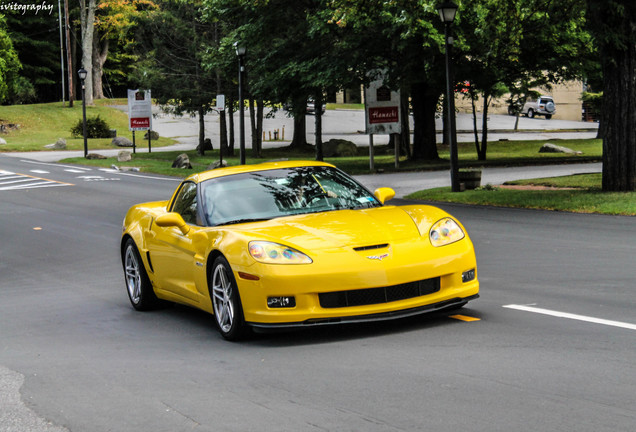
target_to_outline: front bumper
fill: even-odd
[[[391,319],[424,313],[461,305],[477,297],[479,292],[476,261],[471,242],[467,239],[439,249],[424,249],[414,241],[391,249],[388,257],[380,261],[368,259],[369,252],[363,252],[357,258],[338,251],[320,256],[313,264],[293,266],[269,266],[262,264],[235,269],[245,321],[252,326],[264,328],[293,327],[337,323]],[[398,288],[400,294],[393,296],[387,292],[384,301],[358,301],[361,295],[374,295],[383,288]],[[295,301],[289,303],[291,307],[270,308],[267,303],[268,297],[293,297]],[[241,276],[241,272],[257,276],[256,280],[248,280]],[[471,280],[463,280],[462,274],[473,271]],[[354,295],[343,301],[340,294],[350,292]],[[438,284],[432,287],[425,282],[436,279]],[[418,294],[413,294],[413,290],[422,288]]]
[[[355,316],[351,316],[328,318],[315,318],[299,322],[281,323],[267,323],[247,322],[247,324],[255,328],[268,329],[293,328],[318,326],[338,324],[359,323],[377,321],[384,321],[410,317],[422,314],[436,312],[441,310],[458,308],[470,301],[479,298],[479,293],[465,298],[455,298],[436,303],[410,309],[389,312]]]

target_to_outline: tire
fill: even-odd
[[[534,117],[534,113],[533,109],[529,109],[527,113],[527,117],[529,118],[533,118]]]
[[[163,302],[156,297],[139,252],[133,240],[130,237],[125,244],[122,256],[122,261],[126,286],[129,299],[133,307],[139,311],[146,311],[159,308]]]
[[[248,326],[245,324],[241,302],[237,284],[230,266],[227,260],[222,255],[214,260],[211,272],[210,283],[210,295],[213,307],[215,322],[218,329],[223,338],[230,341],[234,341],[239,340],[247,335],[249,330]]]
[[[546,120],[550,120],[552,117],[552,115],[548,114],[545,115]]]

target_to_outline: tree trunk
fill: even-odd
[[[601,120],[603,143],[603,163],[602,186],[603,191],[636,191],[636,110],[635,106],[636,96],[636,44],[632,42],[625,50],[620,51],[616,50],[611,60],[605,59],[603,68],[604,84],[603,104]],[[632,30],[636,28],[636,22],[631,22]]]
[[[316,157],[316,161],[323,161],[324,159],[323,153],[322,130],[322,108],[323,104],[322,95],[319,91],[315,97],[314,105],[315,113],[315,135]]]
[[[477,123],[475,97],[471,95],[471,102],[473,118],[473,127],[474,139],[476,151],[479,156],[480,153],[480,143],[479,139]]]
[[[235,150],[234,124],[234,100],[231,94],[228,99],[229,99],[229,104],[228,102],[227,106],[229,121],[229,140],[227,148],[227,156],[234,156]]]
[[[250,119],[251,141],[252,153],[253,157],[257,158],[259,157],[258,140],[256,121],[256,103],[254,99],[250,96],[248,100],[248,107]]]
[[[70,31],[69,16],[69,11],[68,0],[64,0],[64,13],[65,31],[66,55],[66,59],[68,79],[69,101],[69,108],[72,108],[75,98],[75,91],[74,84],[73,75],[75,71],[73,67],[72,60]]]
[[[198,154],[202,156],[205,154],[205,148],[204,144],[205,138],[205,126],[204,122],[205,116],[205,108],[202,106],[198,108],[199,124],[199,144],[197,148],[198,150]]]
[[[414,124],[414,138],[412,159],[432,161],[440,159],[437,149],[437,136],[435,120],[437,103],[438,103],[440,92],[423,83],[418,83],[413,86],[411,95],[412,99]]]
[[[82,66],[87,72],[87,76],[85,80],[85,96],[87,105],[93,105],[93,54],[93,43],[96,5],[96,0],[88,0],[88,5],[86,4],[86,0],[80,0],[80,15],[81,29],[82,51]]]
[[[478,149],[478,160],[485,161],[487,157],[488,131],[488,127],[487,122],[490,99],[489,95],[483,93],[483,97],[482,126],[482,140],[480,149]]]
[[[292,142],[290,143],[290,147],[296,149],[302,149],[308,145],[306,137],[306,110],[307,100],[306,96],[296,98],[292,101],[292,105],[294,121],[294,128]]]
[[[587,0],[588,15],[590,19],[592,31],[596,33],[603,70],[604,87],[601,114],[601,121],[603,144],[603,158],[602,187],[603,191],[636,191],[636,111],[634,103],[636,99],[636,20],[636,4],[633,0],[625,1],[608,2],[601,0]]]
[[[255,100],[250,97],[249,102],[250,121],[252,140],[252,150],[254,158],[258,158],[262,157],[262,130],[263,126],[264,104],[263,100]]]
[[[257,138],[256,142],[258,150],[258,157],[262,157],[262,152],[263,130],[264,104],[264,101],[260,98],[257,102],[257,117],[256,134]]]
[[[401,89],[400,94],[400,108],[402,113],[401,120],[400,147],[402,155],[403,154],[410,160],[412,157],[411,147],[410,130],[409,96],[409,92],[405,89]]]
[[[108,38],[99,37],[99,32],[96,37],[93,38],[93,68],[92,72],[93,80],[93,97],[96,99],[103,99],[104,97],[102,77],[103,79],[103,67],[107,59],[109,50],[109,42]]]

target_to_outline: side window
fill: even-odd
[[[186,182],[181,187],[176,197],[172,207],[172,211],[180,214],[186,223],[197,225],[197,188],[195,183],[191,182]]]

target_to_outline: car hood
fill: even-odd
[[[265,240],[279,242],[304,249],[311,250],[351,247],[365,247],[416,239],[420,237],[422,233],[426,234],[431,224],[440,217],[441,210],[431,207],[426,207],[432,211],[426,211],[425,206],[400,207],[386,206],[384,207],[361,210],[343,210],[292,216],[273,219],[268,221],[234,226],[231,230],[241,232],[248,240]]]

